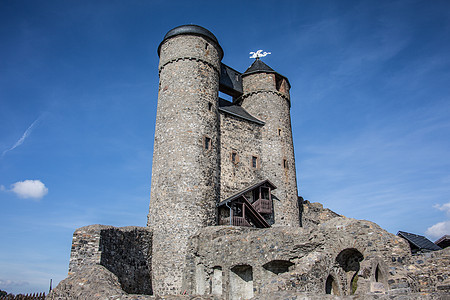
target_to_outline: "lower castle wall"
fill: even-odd
[[[228,226],[216,226],[203,228],[189,240],[183,283],[183,295],[173,296],[178,299],[193,299],[193,294],[198,299],[247,299],[252,297],[256,300],[284,299],[447,299],[450,291],[450,248],[420,255],[411,255],[407,242],[401,238],[387,232],[373,222],[337,217],[310,228],[277,227],[262,229]],[[48,299],[153,299],[161,299],[157,296],[143,295],[151,290],[151,268],[150,264],[152,233],[148,228],[134,227],[115,228],[111,226],[93,225],[77,229],[74,234],[69,277],[63,281],[48,295]],[[332,295],[326,295],[327,289]]]
[[[387,232],[372,222],[337,217],[311,229],[301,228],[277,227],[265,229],[257,229],[227,226],[208,227],[203,229],[191,239],[183,287],[189,294],[204,294],[219,293],[223,299],[237,299],[243,296],[235,294],[237,290],[241,292],[250,291],[245,297],[267,294],[282,290],[300,293],[326,294],[327,279],[336,286],[334,293],[341,296],[356,294],[362,295],[373,292],[385,292],[398,289],[408,288],[407,292],[417,292],[416,283],[403,271],[403,266],[412,259],[408,246],[404,240]],[[397,278],[390,273],[394,269],[399,269]],[[221,284],[221,289],[217,288],[217,283]]]
[[[145,294],[152,294],[151,269],[152,243],[152,234],[151,230],[145,227],[138,227],[132,226],[117,228],[117,227],[101,225],[92,225],[77,229],[74,233],[69,268],[69,275],[83,271],[83,269],[97,265],[101,265],[117,276],[123,290],[128,293]]]

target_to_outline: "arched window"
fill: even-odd
[[[218,266],[215,266],[213,269],[213,274],[211,284],[211,291],[213,295],[222,295],[222,282],[223,274],[222,267]]]
[[[253,297],[253,271],[251,266],[247,265],[237,265],[230,270],[230,299],[234,300],[243,299],[248,299]]]
[[[291,267],[295,264],[291,262],[286,260],[273,260],[263,265],[263,268],[277,275],[288,272]]]
[[[329,275],[326,280],[325,289],[325,293],[328,294],[335,295],[339,295],[338,287],[335,280],[334,279],[332,275]]]

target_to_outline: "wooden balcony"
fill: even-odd
[[[272,208],[271,201],[266,199],[259,199],[252,204],[252,205],[258,213],[267,214],[273,213],[272,212]]]

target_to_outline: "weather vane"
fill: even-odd
[[[255,52],[251,52],[248,54],[251,54],[250,58],[260,59],[258,58],[263,57],[264,57],[272,53],[270,52],[263,52],[263,50],[259,50]]]

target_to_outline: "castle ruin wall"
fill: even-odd
[[[78,273],[83,273],[86,269],[91,268],[96,265],[101,265],[117,276],[122,289],[127,293],[152,294],[151,267],[152,243],[152,233],[150,229],[146,227],[138,227],[132,226],[117,228],[117,227],[102,225],[92,225],[77,229],[74,233],[73,237],[71,254],[69,266],[69,276]]]

